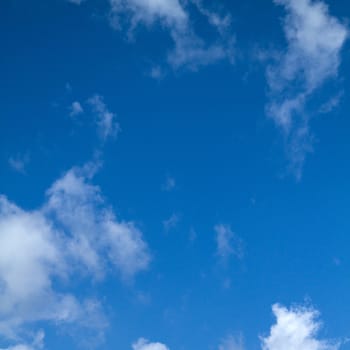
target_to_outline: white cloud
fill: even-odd
[[[178,0],[150,0],[146,1],[142,0],[110,0],[114,22],[120,20],[119,16],[124,12],[129,13],[132,17],[131,22],[132,26],[136,26],[140,22],[150,26],[159,20],[170,26],[174,25],[179,26],[186,25],[188,19],[187,14]]]
[[[5,348],[1,348],[0,350],[35,350],[42,349],[44,346],[44,342],[45,334],[41,329],[35,336],[31,344],[19,344]]]
[[[22,344],[18,344],[20,345],[11,346],[7,348],[4,348],[0,349],[1,350],[32,350],[36,349],[34,348],[30,345]]]
[[[8,161],[12,169],[20,173],[25,174],[26,170],[26,167],[30,161],[30,157],[28,153],[22,154],[24,155],[18,154],[18,155],[14,157],[10,157]]]
[[[107,324],[98,301],[93,299],[76,298],[69,290],[69,282],[71,278],[91,276],[99,279],[112,267],[119,271],[123,279],[131,279],[136,273],[147,268],[150,261],[150,255],[141,233],[132,222],[118,221],[112,209],[106,204],[99,187],[92,184],[90,180],[97,168],[92,165],[88,165],[82,168],[73,168],[54,183],[47,192],[47,200],[41,208],[33,211],[24,211],[5,197],[0,195],[0,335],[13,339],[21,337],[24,326],[39,321],[47,321],[57,324],[68,324],[91,328],[98,332],[103,330]]]
[[[52,288],[52,277],[65,274],[64,258],[60,247],[62,243],[58,233],[52,227],[45,217],[39,212],[25,212],[1,195],[0,200],[0,317],[0,333],[10,337],[14,337],[18,328],[27,321],[46,320],[63,320],[71,315],[77,304],[76,300],[69,295],[55,293]]]
[[[47,192],[48,198],[45,210],[48,214],[53,214],[70,234],[72,238],[69,244],[69,248],[77,259],[83,263],[90,272],[100,275],[104,269],[104,262],[107,256],[124,278],[132,278],[137,272],[147,269],[150,259],[147,244],[143,241],[141,233],[132,222],[118,221],[112,209],[106,205],[99,187],[91,184],[90,179],[95,169],[90,166],[84,168],[74,168],[69,171],[61,178],[55,182]]]
[[[229,336],[223,340],[219,346],[218,350],[244,350],[244,346],[243,337],[241,336],[235,337],[231,335]]]
[[[214,227],[216,233],[217,253],[219,257],[225,260],[229,258],[232,254],[233,255],[239,258],[243,258],[243,247],[241,239],[232,231],[230,226],[228,225],[219,224]]]
[[[328,6],[323,2],[316,0],[273,0],[276,4],[284,6],[287,13],[284,23],[284,30],[287,41],[287,48],[285,52],[280,52],[277,56],[276,62],[268,67],[267,74],[271,100],[267,106],[267,113],[283,132],[288,144],[288,151],[293,169],[297,177],[300,177],[305,155],[312,150],[312,142],[309,129],[309,118],[304,109],[312,93],[319,88],[329,79],[337,76],[340,63],[340,54],[348,35],[348,30],[339,20],[329,14]]]
[[[189,3],[194,4],[198,11],[207,22],[207,25],[216,32],[217,36],[216,41],[208,43],[197,35],[191,25],[191,12],[178,0],[151,0],[147,1],[139,0],[110,0],[111,8],[111,23],[116,29],[121,29],[126,22],[128,22],[129,30],[129,36],[137,26],[142,25],[150,28],[156,24],[160,24],[163,28],[167,30],[174,43],[174,49],[169,52],[167,60],[170,65],[174,68],[186,67],[190,69],[195,70],[202,66],[210,64],[223,59],[228,59],[232,62],[234,57],[233,50],[234,38],[230,31],[231,20],[228,15],[223,16],[216,12],[206,9],[201,1],[197,0]]]
[[[70,116],[73,117],[77,116],[83,113],[84,111],[82,106],[79,101],[74,101],[70,107]]]
[[[132,345],[133,350],[169,350],[169,348],[164,344],[158,342],[152,343],[147,340],[143,338],[140,338],[137,342]]]
[[[318,319],[319,313],[313,309],[302,307],[296,307],[289,309],[277,304],[273,305],[273,312],[276,318],[276,324],[273,325],[270,330],[270,334],[266,337],[261,338],[262,346],[262,350],[335,350],[339,349],[339,343],[327,340],[320,340],[317,336],[321,326],[321,324]]]
[[[88,102],[91,106],[93,110],[96,114],[97,119],[96,120],[97,125],[99,134],[102,140],[105,141],[109,138],[115,137],[120,130],[120,126],[116,121],[116,115],[108,110],[106,105],[102,96],[98,95],[95,95],[89,99]]]

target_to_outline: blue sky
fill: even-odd
[[[249,0],[245,1],[165,0],[2,0],[0,4],[0,90],[0,350],[80,349],[161,350],[349,350],[350,322],[350,282],[348,194],[350,190],[348,95],[350,88],[349,76],[348,25],[350,5],[340,0]]]

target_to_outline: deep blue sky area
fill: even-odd
[[[313,350],[350,349],[345,339],[350,336],[350,247],[349,196],[350,190],[349,47],[347,41],[350,4],[339,0],[249,0],[245,1],[115,0],[66,1],[62,0],[1,0],[0,7],[0,191],[5,204],[0,204],[0,349],[15,350],[59,349],[210,350]],[[270,309],[276,303],[299,322],[304,311],[313,313],[306,332],[308,336],[296,344],[284,337],[282,317]],[[86,263],[85,238],[99,258],[103,277]],[[59,298],[70,295],[78,305],[66,319],[51,310],[63,310]],[[61,207],[53,199],[53,183],[66,180],[69,173],[78,181],[64,184]],[[127,246],[105,227],[110,214],[121,235],[131,238]],[[84,300],[95,300],[96,315]],[[320,333],[309,329],[320,320]],[[282,117],[288,118],[288,128],[281,127]],[[97,168],[92,175],[86,170],[87,164]],[[40,217],[42,221],[33,228],[29,225]],[[51,244],[58,253],[47,253]],[[285,105],[292,100],[296,108]],[[269,329],[275,324],[275,334]]]

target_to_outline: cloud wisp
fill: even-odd
[[[15,171],[19,173],[24,174],[26,173],[26,168],[30,161],[30,157],[29,153],[24,153],[26,154],[18,154],[15,156],[11,156],[8,161],[9,164],[11,168]]]
[[[231,17],[206,8],[200,0],[189,1],[186,7],[178,0],[152,0],[148,1],[136,0],[110,0],[111,11],[110,12],[110,18],[112,26],[119,30],[126,26],[129,36],[133,35],[135,29],[140,26],[150,29],[158,24],[167,31],[174,44],[173,49],[169,51],[167,58],[167,62],[172,68],[177,69],[184,67],[189,69],[194,70],[221,60],[227,59],[232,63],[234,59],[234,36],[231,32]],[[191,21],[191,10],[195,10],[206,20],[207,24],[216,34],[216,39],[212,42],[208,42],[196,34]],[[193,9],[189,9],[190,5]]]
[[[143,338],[140,338],[139,340],[132,345],[132,349],[135,350],[169,350],[169,348],[164,344],[157,342],[150,342],[147,340]]]
[[[89,98],[88,102],[96,116],[96,123],[98,128],[98,132],[101,139],[105,141],[109,138],[113,138],[117,136],[117,135],[120,130],[120,125],[116,121],[116,115],[110,111],[104,101],[102,96],[96,94],[90,98]]]
[[[218,350],[244,350],[244,344],[242,335],[236,337],[232,335],[229,335],[229,336],[224,339],[223,339],[218,348]]]
[[[234,233],[229,225],[219,224],[214,227],[216,235],[217,254],[220,259],[225,262],[232,256],[234,256],[240,259],[244,256],[243,247],[243,243],[241,239]]]
[[[329,79],[337,77],[341,59],[340,55],[348,35],[348,29],[341,21],[331,15],[327,6],[324,2],[317,0],[274,0],[275,4],[283,6],[286,12],[286,16],[283,21],[283,27],[287,42],[287,49],[276,54],[276,61],[267,67],[267,78],[270,100],[266,107],[267,113],[281,131],[285,137],[288,156],[290,160],[291,168],[297,178],[301,177],[303,164],[307,153],[312,151],[312,136],[309,125],[310,117],[305,109],[314,92],[322,87]]]

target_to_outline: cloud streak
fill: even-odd
[[[243,258],[243,246],[242,241],[231,229],[230,225],[217,224],[214,228],[216,235],[217,254],[224,262],[231,257],[229,256],[235,256],[238,258]]]
[[[328,7],[324,2],[316,0],[274,0],[275,4],[285,7],[286,15],[283,22],[283,27],[287,42],[287,47],[285,51],[280,51],[275,62],[267,67],[267,78],[270,100],[266,108],[268,114],[283,133],[287,143],[287,151],[291,164],[291,168],[296,176],[300,178],[304,161],[307,153],[312,151],[312,138],[309,125],[310,118],[305,108],[313,93],[322,87],[327,80],[337,77],[341,61],[340,54],[348,35],[348,29],[340,20],[330,15]]]

